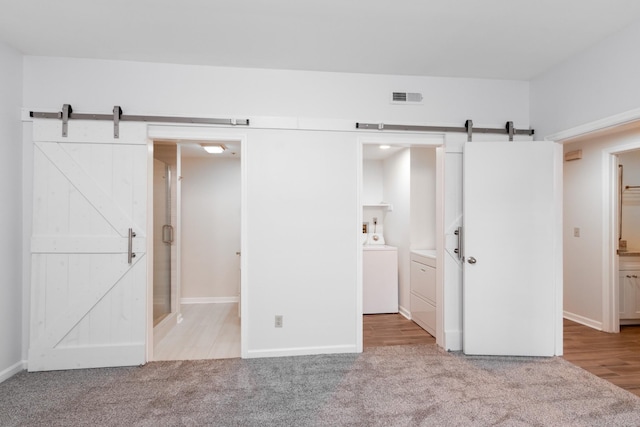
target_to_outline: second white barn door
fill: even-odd
[[[34,152],[34,175],[33,228],[31,245],[32,269],[30,340],[28,368],[32,371],[134,365],[145,363],[146,301],[146,174],[147,154],[145,125],[134,123],[121,124],[120,139],[113,139],[113,124],[109,122],[74,121],[69,124],[69,137],[62,137],[60,120],[35,120],[33,126]]]
[[[529,142],[468,142],[464,149],[464,262],[463,317],[464,329],[463,346],[465,354],[488,355],[547,356],[562,354],[562,293],[561,166],[561,153],[559,144],[545,141]]]

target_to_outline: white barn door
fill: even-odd
[[[73,121],[69,123],[69,137],[61,137],[61,122],[57,120],[36,120],[33,124],[34,155],[32,256],[31,313],[28,368],[32,371],[134,365],[143,364],[145,360],[146,304],[146,197],[147,165],[146,126],[141,123],[121,123],[120,139],[113,139],[113,124],[109,122]],[[129,228],[136,234],[131,240],[134,257],[129,260]]]
[[[529,142],[469,142],[464,147],[464,273],[464,353],[474,355],[551,356],[562,354],[562,155],[561,145],[546,141]]]

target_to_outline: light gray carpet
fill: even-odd
[[[203,425],[226,426],[640,426],[640,398],[617,387],[559,358],[517,358],[469,357],[444,352],[431,345],[377,347],[359,355],[329,355],[247,360],[223,360],[150,363],[142,367],[20,374],[0,384],[0,426],[194,426]]]

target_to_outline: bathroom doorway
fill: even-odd
[[[240,230],[241,186],[240,141],[230,140],[186,141],[182,140],[166,141],[154,141],[154,325],[160,319],[153,332],[153,360],[180,360],[213,359],[240,357]],[[175,148],[175,172],[158,162],[155,153],[168,151],[167,147]],[[165,299],[167,286],[162,282],[170,263],[172,304],[171,309],[175,316],[161,314],[169,308]],[[173,185],[173,190],[165,188],[168,181]],[[169,204],[173,213],[169,215],[166,211]],[[161,320],[163,315],[170,320]]]

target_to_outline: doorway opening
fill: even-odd
[[[617,154],[620,177],[618,184],[618,244],[619,266],[619,319],[620,325],[640,325],[640,149],[627,151]]]
[[[438,329],[442,329],[442,294],[437,292],[437,288],[442,289],[442,273],[436,274],[438,253],[442,254],[444,230],[442,224],[443,201],[442,196],[442,139],[435,136],[411,139],[390,136],[385,138],[363,139],[361,162],[361,220],[362,228],[360,258],[362,276],[363,325],[364,346],[389,345],[418,342],[434,342]],[[394,328],[406,320],[411,320],[412,333],[406,339],[393,333]],[[423,277],[416,277],[413,264],[421,266],[430,273]],[[404,317],[394,316],[387,313],[398,313]],[[428,283],[420,283],[426,278]]]
[[[619,115],[588,125],[589,132],[583,132],[582,127],[547,137],[563,143],[565,155],[564,170],[564,220],[565,224],[564,241],[564,318],[604,332],[620,333],[621,313],[620,276],[620,261],[624,258],[618,255],[620,235],[619,218],[620,208],[620,184],[619,155],[640,149],[639,120],[628,121],[630,117]],[[629,167],[624,167],[625,182],[630,178]],[[626,234],[623,230],[622,240],[626,239]],[[628,249],[632,249],[627,241]]]
[[[241,141],[232,139],[218,140],[157,140],[153,142],[154,151],[153,218],[154,251],[153,262],[153,360],[185,360],[234,358],[241,356],[240,331],[240,260],[241,240],[240,236],[241,206]]]
[[[609,174],[611,178],[609,199],[612,203],[609,210],[611,214],[609,231],[612,251],[609,257],[611,261],[608,290],[611,300],[609,317],[612,324],[612,332],[619,332],[622,325],[640,325],[640,141],[621,147],[616,147],[608,154]]]

